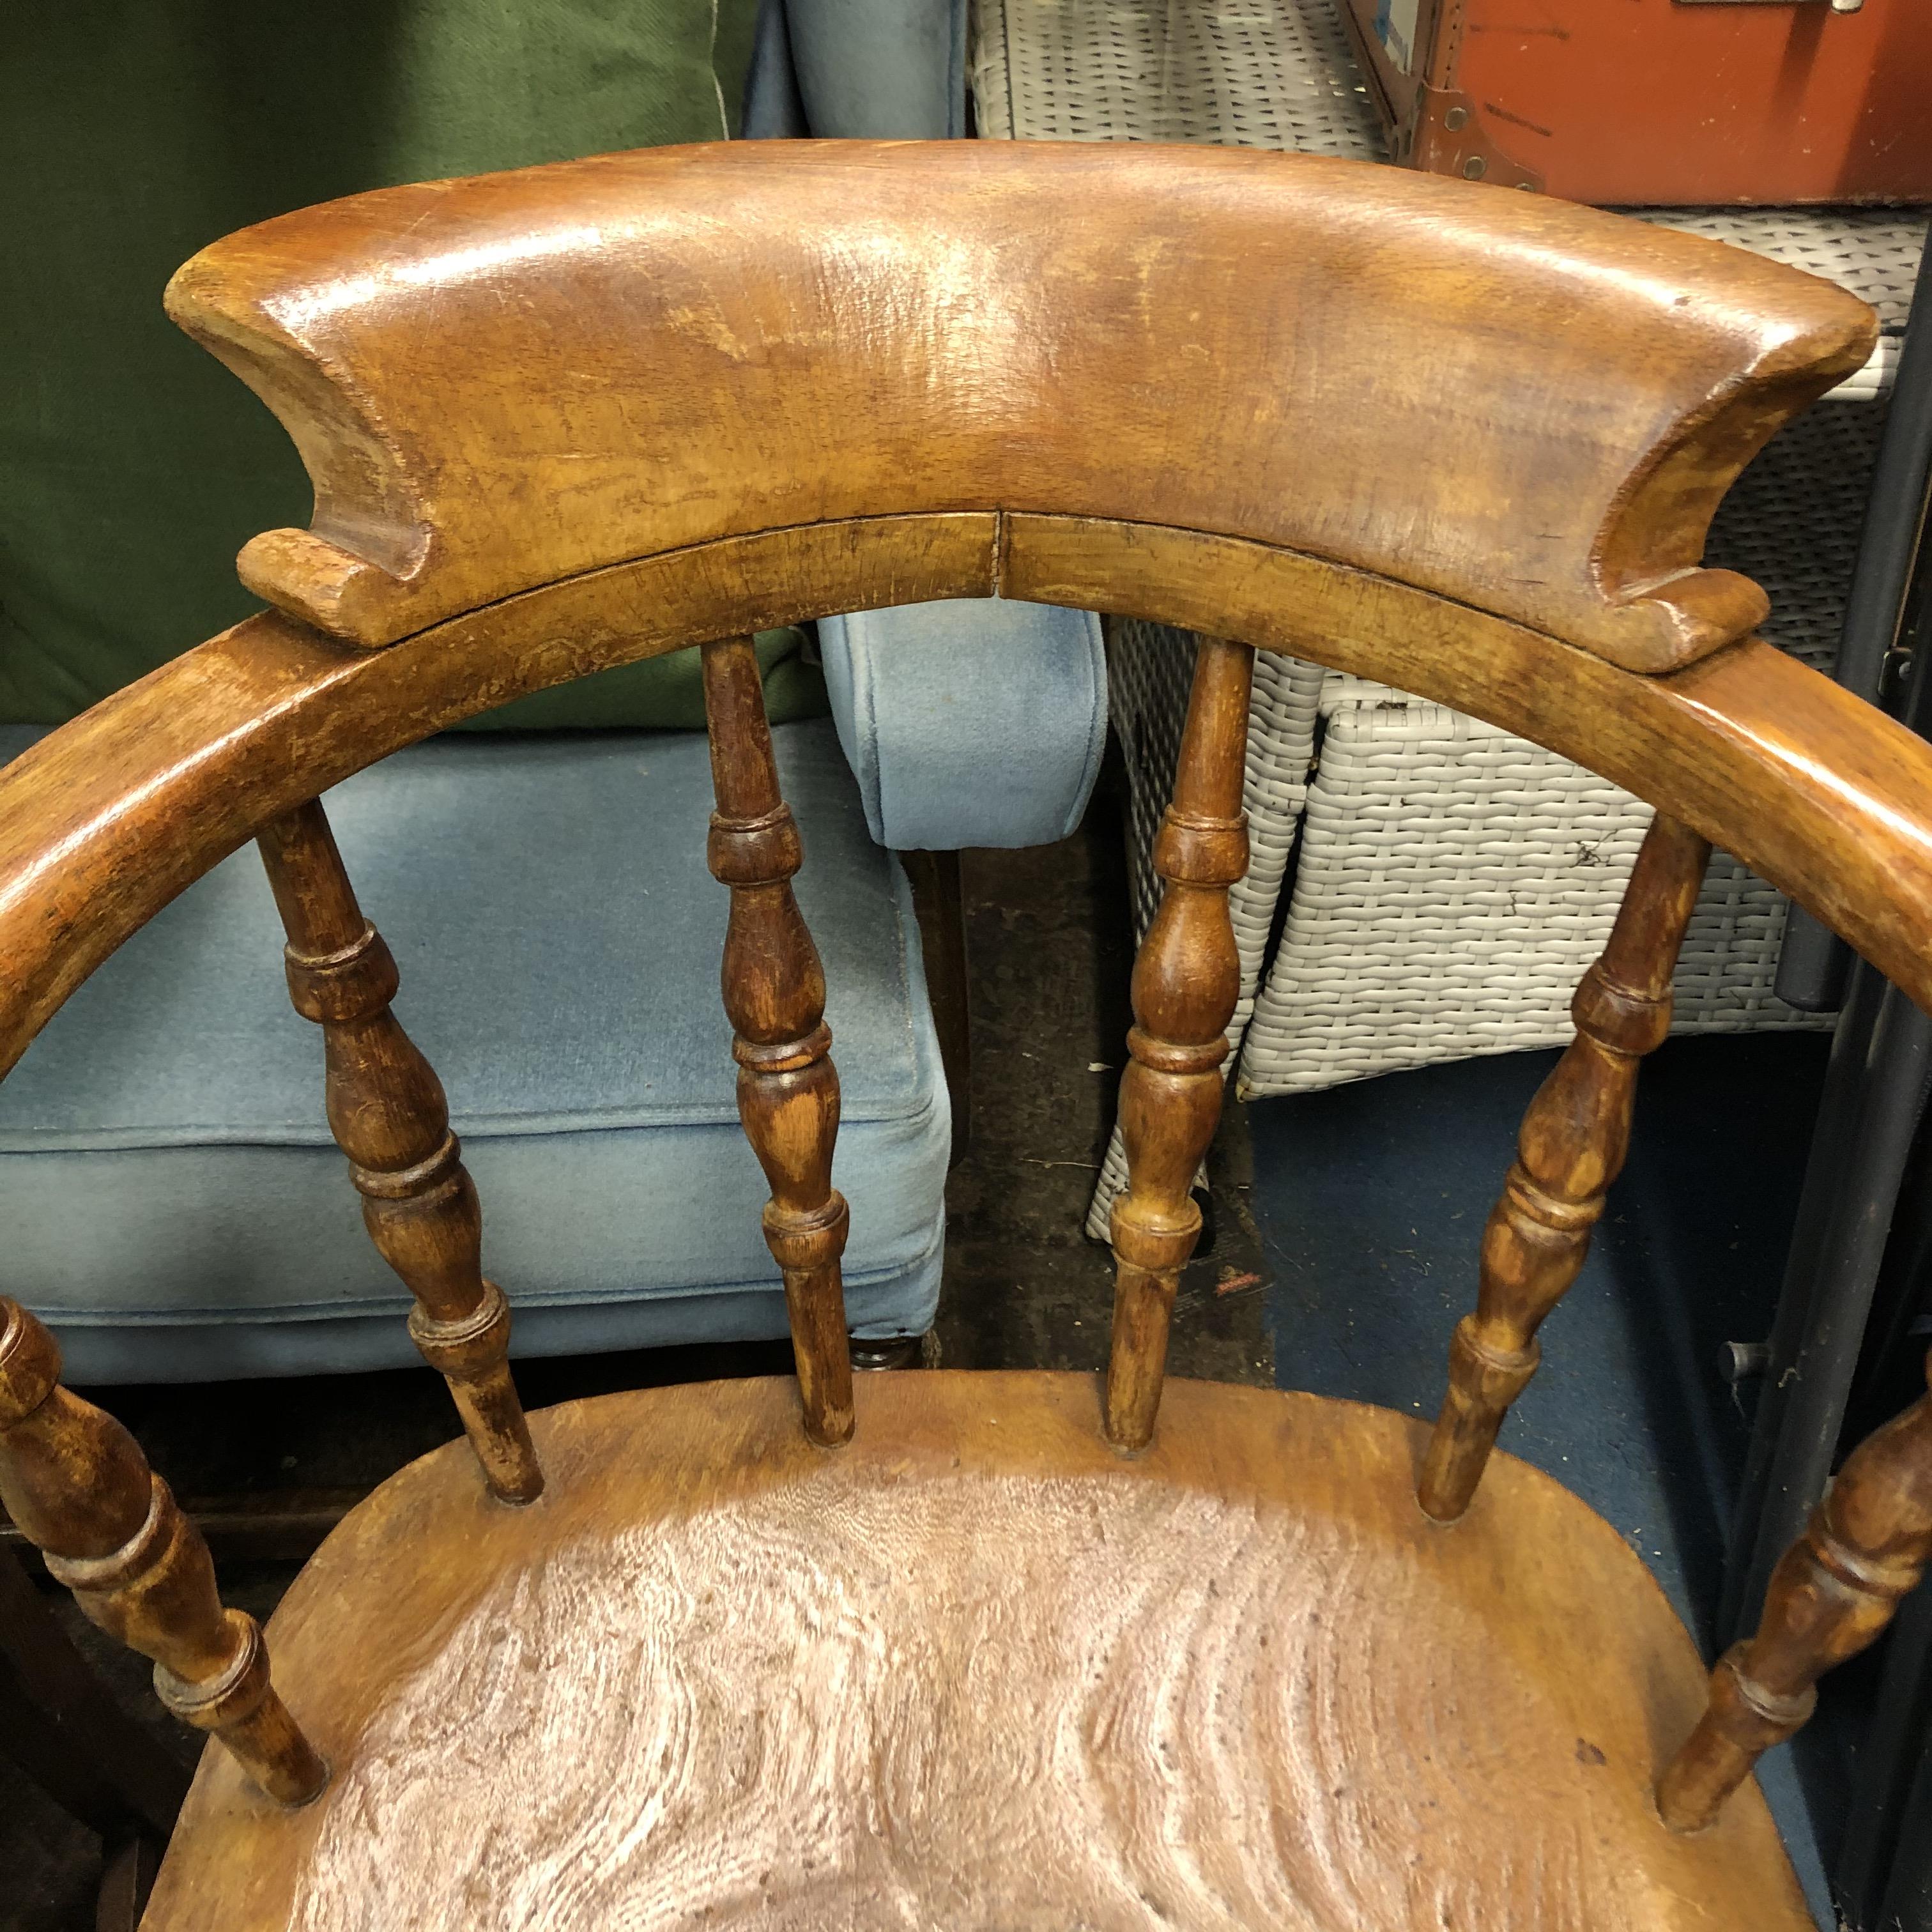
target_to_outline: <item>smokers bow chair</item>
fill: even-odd
[[[147,1916],[149,1930],[706,1925],[1798,1928],[1810,1922],[1749,1767],[1804,1718],[1818,1674],[1871,1639],[1917,1574],[1932,1532],[1932,1408],[1922,1402],[1858,1450],[1777,1578],[1761,1630],[1710,1677],[1635,1555],[1575,1497],[1492,1446],[1622,1158],[1638,1059],[1665,1034],[1672,961],[1712,839],[1792,892],[1922,1001],[1932,998],[1932,749],[1750,634],[1765,607],[1753,584],[1698,562],[1713,506],[1778,424],[1864,359],[1872,317],[1836,289],[1719,245],[1571,206],[1348,164],[1250,152],[1088,146],[772,145],[654,152],[360,196],[232,236],[180,272],[172,312],[278,412],[316,481],[315,525],[256,538],[240,568],[272,607],[56,731],[0,776],[1,1064],[120,942],[220,856],[256,838],[287,928],[290,989],[327,1040],[328,1108],[378,1247],[416,1294],[416,1340],[448,1379],[469,1435],[390,1479],[338,1528],[289,1592],[267,1634],[218,1602],[205,1550],[124,1432],[59,1387],[51,1338],[11,1303],[0,1342],[0,1495],[93,1617],[154,1658],[162,1697],[227,1748],[206,1754]],[[800,864],[745,634],[780,620],[989,592],[1136,614],[1206,633],[1158,863],[1167,892],[1138,962],[1122,1109],[1134,1178],[1113,1216],[1119,1290],[1108,1374],[850,1375],[838,1303],[848,1207],[829,1182],[838,1105],[818,962],[788,882]],[[1198,1226],[1188,1185],[1216,1118],[1237,968],[1226,894],[1245,864],[1240,763],[1252,649],[1289,650],[1456,704],[1590,764],[1659,808],[1612,939],[1576,997],[1577,1040],[1536,1098],[1484,1242],[1477,1310],[1456,1329],[1438,1421],[1292,1394],[1161,1382],[1168,1310]],[[772,1186],[764,1230],[786,1279],[798,1376],[602,1397],[524,1418],[506,1366],[506,1298],[479,1270],[477,1208],[430,1074],[387,1010],[394,970],[338,862],[316,795],[388,752],[508,696],[694,640],[703,645],[716,797],[709,856],[732,902],[723,969],[745,1125]]]

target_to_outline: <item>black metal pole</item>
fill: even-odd
[[[1899,357],[1888,416],[1880,441],[1846,609],[1834,675],[1842,686],[1876,704],[1883,695],[1887,661],[1898,641],[1925,524],[1928,492],[1932,490],[1932,248],[1922,260]],[[1850,968],[1850,950],[1822,923],[1795,904],[1790,909],[1775,984],[1778,997],[1803,1011],[1828,1011],[1840,1005]]]
[[[1932,1746],[1924,1749],[1911,1794],[1906,1804],[1896,1857],[1880,1912],[1871,1924],[1876,1932],[1932,1932]]]
[[[1836,1902],[1849,1932],[1896,1932],[1893,1921],[1883,1916],[1901,1850],[1913,1840],[1932,1836],[1932,1588],[1919,1588],[1900,1607],[1888,1641],[1886,1660],[1870,1727],[1857,1754],[1845,1838],[1833,1878]],[[1932,1918],[1907,1919],[1915,1932],[1932,1932]],[[1932,1865],[1920,1869],[1932,1877]]]
[[[1761,1494],[1742,1496],[1724,1625],[1735,1636],[1754,1627],[1772,1567],[1799,1532],[1828,1484],[1899,1190],[1903,1183],[1932,1067],[1932,1020],[1901,992],[1881,981],[1875,1019],[1850,1100],[1852,1118],[1841,1150],[1828,1145],[1816,1190],[1808,1171],[1800,1216],[1813,1208],[1802,1249],[1795,1240],[1761,1417],[1754,1435],[1752,1462],[1761,1468]],[[1859,978],[1877,976],[1861,962]],[[1795,1349],[1788,1347],[1792,1330],[1801,1331]],[[1814,1165],[1826,1124],[1822,1117]]]

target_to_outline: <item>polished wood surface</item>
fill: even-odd
[[[1136,956],[1130,986],[1135,1024],[1128,1034],[1129,1063],[1120,1082],[1118,1114],[1129,1180],[1111,1208],[1110,1233],[1117,1268],[1105,1417],[1108,1438],[1121,1450],[1140,1450],[1150,1440],[1160,1403],[1169,1322],[1179,1276],[1199,1237],[1202,1214],[1190,1190],[1221,1114],[1228,1028],[1240,994],[1240,963],[1228,907],[1229,887],[1246,873],[1250,849],[1242,797],[1252,664],[1250,647],[1211,635],[1201,640],[1172,796],[1153,848],[1153,868],[1163,881],[1162,900]]]
[[[1901,1600],[1918,1585],[1932,1552],[1932,1393],[1870,1436],[1851,1455],[1798,1540],[1773,1571],[1756,1633],[1726,1652],[1712,1673],[1709,1708],[1665,1773],[1658,1792],[1659,1810],[1673,1829],[1693,1832],[1708,1828],[1766,1749],[1791,1736],[1809,1718],[1816,1702],[1815,1682],[1825,1672],[1865,1649],[1884,1631]]]
[[[256,618],[162,668],[0,767],[0,946],[12,970],[0,989],[0,1070],[10,1066],[74,987],[176,894],[269,821],[385,754],[514,696],[692,642],[836,611],[991,591],[1007,595],[1226,633],[1450,704],[1575,759],[1650,800],[1792,894],[1923,1004],[1932,1006],[1932,746],[1772,646],[1749,639],[1667,677],[1631,675],[1554,639],[1394,582],[1256,543],[1130,523],[967,515],[879,520],[736,538],[574,580],[477,612],[380,652],[352,650],[277,614]]]
[[[821,963],[790,884],[804,861],[801,836],[780,790],[753,638],[745,634],[704,646],[702,668],[716,802],[706,848],[710,871],[732,895],[721,974],[724,1004],[734,1029],[738,1104],[744,1130],[772,1190],[763,1214],[764,1238],[782,1271],[807,1433],[821,1445],[839,1444],[852,1435],[852,1378],[840,1268],[850,1222],[847,1203],[830,1183],[841,1102],[830,1029],[824,1022],[825,984]]]
[[[1450,1347],[1449,1384],[1418,1490],[1421,1508],[1434,1520],[1452,1522],[1468,1508],[1508,1408],[1532,1378],[1540,1358],[1536,1332],[1581,1270],[1593,1230],[1627,1155],[1640,1061],[1668,1036],[1676,961],[1711,856],[1708,844],[1678,822],[1659,815],[1645,837],[1604,953],[1586,972],[1572,1004],[1576,1036],[1531,1101],[1520,1133],[1518,1155],[1484,1232],[1477,1310],[1459,1323]]]
[[[1708,516],[1739,467],[1787,416],[1864,358],[1873,320],[1841,291],[1714,244],[1544,202],[1282,154],[1070,146],[752,144],[623,157],[368,196],[250,230],[199,256],[172,285],[174,313],[257,388],[301,446],[318,488],[316,526],[251,543],[244,576],[280,607],[164,666],[0,772],[0,1071],[103,958],[226,852],[260,836],[296,916],[296,994],[343,1038],[336,1094],[394,1117],[364,1174],[397,1174],[410,1245],[439,1190],[431,1294],[476,1294],[472,1227],[433,1076],[385,1025],[390,983],[310,802],[386,753],[529,690],[693,643],[704,646],[718,800],[712,858],[734,898],[724,988],[797,1332],[802,1390],[680,1391],[560,1412],[533,1431],[550,1486],[527,1510],[503,1510],[443,1452],[361,1506],[292,1592],[275,1634],[338,1776],[319,1804],[283,1820],[211,1755],[160,1882],[155,1926],[647,1923],[710,1902],[713,1922],[873,1923],[866,1913],[1042,1923],[1778,1926],[1805,1922],[1754,1788],[1692,1835],[1664,1829],[1652,1784],[1694,1732],[1663,1801],[1675,1824],[1701,1819],[1754,1747],[1733,1708],[1841,1654],[1867,1610],[1820,1634],[1805,1581],[1700,1724],[1701,1670],[1635,1558],[1580,1504],[1504,1457],[1486,1457],[1491,1389],[1420,1507],[1420,1424],[1308,1398],[1160,1388],[1166,1292],[1192,1238],[1185,1188],[1217,1108],[1232,972],[1225,890],[1241,868],[1238,752],[1251,647],[1288,651],[1464,708],[1628,785],[1664,814],[1605,974],[1587,984],[1573,1081],[1530,1124],[1523,1172],[1576,1222],[1621,1150],[1627,1067],[1651,1030],[1694,857],[1712,840],[1781,885],[1932,1006],[1932,747],[1747,634],[1765,608],[1754,586],[1700,564]],[[844,1208],[830,1184],[836,1096],[817,962],[789,892],[797,841],[777,791],[747,632],[838,610],[992,593],[1156,618],[1208,635],[1161,862],[1168,894],[1136,974],[1119,1318],[1108,1393],[1067,1378],[887,1378],[898,1394],[852,1391],[836,1305]],[[1917,1423],[1884,1444],[1804,1562],[1831,1568],[1917,1546]],[[1550,1268],[1492,1267],[1486,1300],[1520,1355],[1579,1243]],[[257,1765],[295,1793],[292,1732]]]
[[[372,1242],[416,1298],[409,1331],[424,1357],[443,1375],[490,1490],[505,1502],[527,1503],[544,1485],[507,1360],[512,1317],[504,1290],[481,1274],[482,1214],[476,1190],[463,1162],[440,1081],[390,1010],[400,978],[388,946],[361,911],[320,802],[311,800],[263,828],[257,843],[287,937],[284,968],[296,1011],[323,1028],[326,1108],[333,1135],[346,1156]]]
[[[1240,534],[1390,574],[1571,639],[1634,669],[1665,669],[1745,633],[1766,608],[1748,579],[1700,567],[1708,518],[1737,472],[1788,413],[1863,364],[1875,324],[1856,298],[1737,250],[1576,206],[1346,161],[1252,151],[1074,143],[757,142],[611,155],[468,181],[386,189],[278,218],[214,243],[176,275],[170,310],[288,423],[317,485],[314,529],[260,537],[243,555],[243,577],[265,598],[345,638],[377,644],[564,575],[725,536],[896,509],[1076,512]],[[430,335],[461,351],[424,356]]]
[[[271,1626],[280,1669],[339,1774],[317,1804],[278,1814],[213,1755],[204,1762],[150,1909],[146,1932],[626,1927],[1241,1928],[1799,1932],[1811,1924],[1760,1797],[1748,1788],[1708,1833],[1674,1837],[1654,1817],[1651,1781],[1702,1701],[1703,1667],[1639,1558],[1554,1480],[1502,1454],[1467,1517],[1444,1532],[1414,1507],[1424,1424],[1358,1404],[1175,1381],[1145,1454],[1121,1460],[1100,1433],[1101,1389],[1088,1376],[942,1372],[861,1377],[854,1442],[832,1456],[806,1442],[788,1380],[716,1384],[606,1396],[532,1417],[551,1486],[530,1510],[492,1510],[451,1446],[411,1466],[350,1516],[291,1589]]]
[[[155,1662],[155,1690],[176,1717],[218,1737],[259,1789],[282,1804],[300,1804],[314,1798],[326,1776],[324,1766],[272,1686],[268,1652],[254,1618],[220,1604],[206,1547],[128,1432],[106,1413],[60,1386],[58,1347],[40,1322],[13,1300],[0,1296],[0,1506],[46,1556],[49,1569],[97,1625]]]

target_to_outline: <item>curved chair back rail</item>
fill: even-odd
[[[1738,469],[1784,420],[1864,358],[1872,318],[1837,289],[1713,244],[1540,200],[1336,162],[1210,150],[858,143],[660,151],[367,195],[262,225],[205,250],[170,285],[176,316],[257,388],[298,442],[317,488],[314,530],[267,533],[243,552],[244,577],[278,608],[199,647],[47,738],[0,775],[0,1071],[113,948],[223,855],[257,836],[288,931],[291,995],[328,1042],[328,1108],[377,1244],[418,1299],[412,1332],[448,1379],[495,1497],[527,1502],[544,1480],[506,1367],[508,1306],[480,1271],[476,1203],[435,1077],[389,1013],[394,963],[358,908],[316,797],[352,772],[472,712],[604,666],[702,644],[717,799],[710,860],[733,898],[724,977],[746,1126],[772,1188],[764,1226],[790,1306],[807,1433],[835,1444],[854,1426],[838,1270],[847,1210],[829,1180],[838,1105],[817,957],[790,891],[800,849],[777,782],[748,632],[839,610],[990,593],[1148,616],[1204,632],[1174,794],[1155,854],[1168,890],[1137,962],[1122,1114],[1132,1177],[1113,1218],[1119,1277],[1104,1429],[1129,1454],[1153,1438],[1174,1286],[1199,1228],[1187,1187],[1217,1118],[1236,976],[1226,892],[1247,859],[1240,786],[1252,649],[1286,650],[1454,704],[1574,758],[1660,808],[1605,953],[1577,993],[1577,1038],[1537,1097],[1485,1238],[1477,1309],[1459,1328],[1419,1502],[1445,1527],[1466,1514],[1508,1406],[1536,1369],[1536,1329],[1574,1277],[1626,1144],[1637,1062],[1667,1031],[1671,968],[1712,842],[1784,887],[1932,1008],[1932,748],[1748,634],[1765,608],[1755,586],[1700,565],[1709,516]],[[218,1609],[190,1530],[114,1426],[54,1388],[52,1343],[25,1311],[0,1302],[0,1478],[92,1612],[164,1660],[176,1707],[217,1731],[278,1796],[306,1797],[322,1768],[270,1693],[259,1633]],[[1666,1822],[1694,1829],[1803,1714],[1817,1672],[1871,1640],[1932,1544],[1932,1403],[1868,1444],[1782,1572],[1758,1639],[1719,1666],[1709,1714],[1662,1783]],[[92,1474],[107,1501],[64,1515],[59,1498]],[[154,1576],[188,1580],[157,1608]]]
[[[1586,210],[1336,161],[1202,148],[853,142],[661,150],[366,194],[266,223],[206,249],[170,285],[172,314],[258,390],[299,444],[317,488],[314,531],[270,532],[244,552],[243,575],[265,598],[345,638],[374,646],[563,576],[716,538],[878,513],[1007,510],[1132,519],[1246,537],[1388,574],[1554,632],[1633,668],[1665,669],[1739,636],[1766,608],[1746,579],[1699,568],[1707,520],[1731,478],[1780,422],[1868,353],[1874,322],[1862,303],[1745,255]],[[460,350],[426,361],[424,331]]]

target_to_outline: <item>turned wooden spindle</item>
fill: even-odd
[[[1579,1274],[1606,1195],[1627,1155],[1638,1065],[1669,1034],[1673,969],[1709,857],[1708,844],[1681,824],[1659,814],[1646,836],[1604,952],[1586,974],[1571,1004],[1577,1034],[1528,1105],[1519,1136],[1518,1153],[1482,1237],[1478,1309],[1459,1323],[1450,1345],[1448,1389],[1427,1454],[1418,1494],[1424,1511],[1438,1522],[1454,1522],[1468,1509],[1508,1410],[1533,1376],[1540,1358],[1536,1331]]]
[[[740,1118],[772,1190],[762,1219],[766,1240],[782,1271],[806,1430],[813,1441],[829,1446],[848,1441],[854,1427],[852,1378],[840,1266],[849,1222],[846,1202],[830,1183],[841,1095],[824,1016],[824,982],[821,963],[789,883],[802,862],[800,835],[780,791],[753,640],[740,636],[707,644],[700,653],[716,798],[706,851],[711,872],[731,891],[722,975],[724,1004],[733,1027]]]
[[[270,1797],[295,1805],[314,1797],[326,1781],[326,1768],[271,1686],[268,1654],[259,1625],[245,1613],[220,1605],[207,1546],[127,1431],[111,1417],[60,1386],[58,1346],[41,1322],[15,1302],[0,1296],[0,1501],[20,1532],[44,1552],[50,1573],[71,1591],[88,1618],[116,1639],[154,1660],[156,1693],[176,1717],[218,1737]]]
[[[1804,1530],[1774,1570],[1756,1634],[1732,1646],[1713,1670],[1708,1708],[1659,1781],[1658,1804],[1664,1822],[1677,1832],[1695,1832],[1710,1824],[1764,1750],[1792,1735],[1812,1714],[1819,1677],[1870,1646],[1885,1630],[1900,1600],[1917,1586],[1932,1552],[1932,1394],[1868,1436],[1850,1457]]]
[[[364,1220],[376,1247],[416,1298],[409,1329],[423,1356],[444,1376],[491,1492],[505,1502],[526,1503],[541,1494],[544,1481],[507,1360],[511,1314],[503,1290],[481,1274],[481,1204],[449,1124],[445,1094],[436,1074],[390,1011],[399,979],[390,950],[361,911],[320,803],[311,800],[266,827],[257,840],[288,939],[284,962],[295,1008],[324,1030],[326,1115],[362,1201]]]
[[[1104,1412],[1106,1432],[1117,1448],[1136,1451],[1150,1442],[1161,1396],[1169,1322],[1180,1273],[1194,1249],[1202,1220],[1191,1186],[1220,1116],[1228,1028],[1239,996],[1240,964],[1228,908],[1228,890],[1247,870],[1249,837],[1241,800],[1253,653],[1249,646],[1220,638],[1201,639],[1171,802],[1154,845],[1153,866],[1165,883],[1162,902],[1136,957],[1130,986],[1136,1023],[1128,1034],[1130,1060],[1120,1088],[1119,1116],[1130,1177],[1111,1214],[1117,1280]]]

